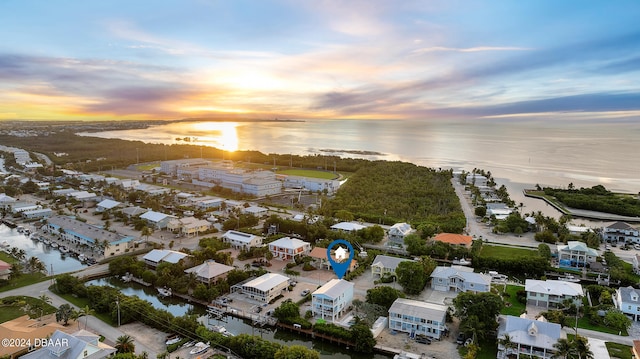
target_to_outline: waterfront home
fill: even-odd
[[[486,274],[472,272],[474,268],[462,266],[453,266],[449,267],[439,266],[434,269],[431,276],[432,289],[445,292],[452,291],[456,293],[461,292],[472,292],[476,293],[481,292],[489,292],[491,285],[491,276]]]
[[[447,306],[408,299],[399,298],[394,301],[388,312],[389,314],[389,329],[395,331],[407,333],[412,337],[419,334],[439,339],[445,330]]]
[[[65,327],[56,322],[45,323],[36,319],[30,319],[28,315],[24,315],[15,319],[0,323],[0,336],[3,340],[7,340],[11,342],[28,343],[32,345],[4,345],[0,346],[0,357],[16,358],[30,351],[37,349],[40,345],[36,345],[35,340],[49,337],[57,330],[70,330],[74,326],[69,326]]]
[[[405,237],[411,234],[416,232],[416,230],[412,228],[410,224],[406,223],[397,223],[389,228],[388,232],[388,236],[389,244],[393,245],[404,246],[404,241]]]
[[[183,235],[192,236],[197,235],[201,232],[205,232],[211,229],[211,223],[206,220],[200,219],[193,217],[185,217],[183,218],[172,218],[168,223],[166,228],[174,233]]]
[[[153,211],[148,211],[139,217],[146,221],[149,227],[156,229],[162,229],[166,228],[170,220],[177,218],[178,217],[171,215]]]
[[[333,230],[337,231],[352,232],[356,232],[359,230],[366,228],[367,227],[358,223],[350,222],[341,222],[329,227]]]
[[[98,359],[110,357],[116,352],[116,349],[100,341],[100,336],[84,330],[80,330],[72,334],[70,334],[57,330],[46,341],[47,345],[37,350],[31,352],[21,357],[23,359],[58,359],[62,358],[75,359],[85,358]]]
[[[449,244],[453,246],[459,246],[469,248],[471,247],[472,237],[470,236],[460,234],[448,233],[439,233],[431,239],[431,240]]]
[[[38,210],[44,208],[40,205],[28,202],[24,202],[20,201],[21,202],[15,202],[11,204],[10,203],[10,208],[12,215],[21,215],[22,212],[36,210]]]
[[[639,243],[640,245],[640,231],[636,228],[625,222],[616,222],[608,226],[603,227],[602,233],[602,237],[605,242],[614,243],[619,243],[621,242],[625,244],[632,243],[634,244]]]
[[[466,177],[466,183],[478,187],[485,187],[487,186],[488,178],[485,176],[479,174],[473,173],[468,173]]]
[[[587,265],[596,261],[598,254],[596,250],[588,247],[584,242],[576,241],[568,241],[566,245],[557,245],[557,249],[559,266],[565,268],[581,268],[587,266]]]
[[[22,218],[27,219],[38,219],[52,217],[53,213],[52,209],[48,208],[40,208],[42,209],[37,209],[29,210],[21,212],[21,214]]]
[[[327,248],[319,247],[314,247],[312,251],[309,253],[309,257],[313,258],[313,266],[319,269],[332,270],[331,264],[328,260],[327,253]],[[347,273],[356,268],[357,268],[358,264],[357,260],[353,259],[350,264]]]
[[[299,239],[287,237],[283,237],[273,242],[269,243],[269,250],[273,255],[273,257],[278,259],[285,260],[293,260],[298,257],[303,257],[309,254],[311,250],[311,245],[307,242],[303,241]]]
[[[621,287],[617,289],[614,298],[614,303],[616,307],[622,312],[627,315],[632,317],[636,321],[640,320],[640,290],[629,286],[627,287]]]
[[[578,283],[569,282],[561,280],[539,280],[527,279],[525,282],[525,289],[527,297],[527,304],[549,308],[555,308],[557,307],[566,300],[569,300],[577,306],[583,305],[581,301],[584,296],[584,292],[582,286]]]
[[[157,249],[152,250],[143,257],[143,261],[148,265],[154,268],[156,268],[160,263],[165,262],[174,264],[190,256],[185,253],[171,250]]]
[[[371,265],[372,274],[374,278],[380,278],[387,275],[390,276],[395,276],[395,272],[398,266],[401,262],[408,261],[412,261],[412,260],[404,258],[395,257],[383,255],[377,255]]]
[[[289,278],[277,273],[267,273],[257,278],[249,281],[243,284],[232,286],[232,292],[239,292],[247,296],[248,298],[257,300],[266,303],[270,303],[273,299],[282,294],[282,291],[287,289],[289,285]]]
[[[263,238],[260,236],[233,230],[228,230],[221,238],[223,242],[229,243],[232,247],[237,249],[248,250],[253,247],[257,247],[262,245]]]
[[[51,217],[46,220],[46,224],[41,229],[50,234],[60,236],[62,240],[66,241],[75,246],[84,246],[92,249],[93,253],[98,253],[106,258],[127,253],[133,246],[133,237],[127,236],[112,232],[66,216],[57,215]]]
[[[535,320],[508,315],[499,317],[498,336],[498,359],[509,358],[533,358],[550,359],[555,357],[556,349],[554,346],[560,338],[566,338],[566,334],[561,329],[561,325],[541,320]],[[507,346],[505,342],[507,336],[511,344]]]
[[[225,265],[225,264],[218,263],[213,260],[208,260],[200,265],[184,270],[186,274],[193,273],[196,275],[196,279],[201,282],[208,285],[213,284],[217,282],[226,278],[227,274],[231,271],[235,269],[234,267]]]
[[[96,204],[96,211],[97,213],[101,213],[105,211],[112,210],[112,209],[120,207],[123,203],[113,200],[109,199],[105,199]]]
[[[311,309],[314,317],[324,319],[333,322],[335,322],[347,312],[352,303],[354,291],[354,284],[345,280],[339,279],[332,279],[321,287],[312,293],[312,302]]]

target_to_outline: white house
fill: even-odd
[[[556,348],[553,346],[562,338],[566,338],[566,334],[561,329],[559,324],[539,320],[535,320],[508,315],[499,317],[498,338],[498,359],[515,358],[532,358],[551,359],[556,354]],[[506,338],[508,336],[513,347],[503,345],[502,340]]]
[[[447,306],[408,299],[397,298],[389,309],[389,328],[392,330],[407,333],[412,336],[420,334],[439,339],[445,330],[446,320]]]
[[[411,234],[416,232],[416,230],[412,228],[410,224],[406,223],[397,223],[389,228],[388,233],[388,239],[391,244],[396,244],[402,246],[404,245],[404,241],[405,237]]]
[[[157,249],[152,250],[143,257],[143,261],[148,265],[155,268],[161,263],[164,262],[176,264],[176,263],[189,256],[185,253],[171,250]]]
[[[256,206],[251,206],[243,209],[242,212],[244,214],[250,214],[255,216],[258,217],[265,215],[268,213],[268,209],[264,207]]]
[[[262,237],[255,235],[237,231],[229,230],[220,238],[225,242],[231,244],[232,247],[235,248],[247,250],[252,247],[256,247],[262,245]]]
[[[231,271],[235,269],[234,267],[219,263],[218,263],[213,260],[208,260],[200,265],[184,270],[186,274],[193,273],[196,275],[196,279],[201,282],[207,284],[212,284],[226,278],[227,274]]]
[[[289,285],[289,278],[277,273],[267,273],[263,275],[239,286],[235,286],[231,289],[235,291],[240,291],[248,297],[265,303],[269,303],[276,297],[282,293]]]
[[[57,330],[46,341],[47,345],[44,345],[39,349],[30,352],[20,357],[26,359],[58,359],[62,358],[69,359],[78,359],[85,358],[98,359],[110,357],[116,352],[116,349],[100,341],[100,337],[93,333],[83,330],[70,334]]]
[[[330,228],[337,231],[354,232],[366,228],[366,226],[357,223],[351,222],[341,222],[331,226]]]
[[[133,207],[127,207],[121,210],[122,213],[129,219],[137,217],[147,212],[148,210],[144,208],[136,206],[131,206]]]
[[[640,290],[629,286],[627,287],[620,287],[616,292],[614,299],[614,303],[617,308],[625,314],[630,316],[636,321],[640,320]]]
[[[22,218],[29,219],[46,218],[50,217],[54,214],[53,213],[52,209],[48,208],[41,208],[43,209],[38,209],[23,211],[21,214]]]
[[[274,258],[285,260],[292,260],[297,257],[301,257],[306,255],[310,253],[311,249],[310,243],[303,241],[299,239],[287,237],[283,237],[273,242],[269,243],[269,250],[273,255]]]
[[[105,199],[97,204],[96,207],[96,212],[100,213],[120,206],[123,203],[113,200],[109,199]]]
[[[406,261],[412,261],[408,259],[383,255],[377,255],[371,265],[372,276],[379,278],[384,276],[389,275],[393,276],[399,263]]]
[[[587,247],[584,242],[576,241],[568,241],[566,245],[557,245],[558,258],[560,267],[571,268],[579,268],[587,266],[587,264],[595,262],[598,255],[597,250]]]
[[[555,308],[568,299],[578,306],[581,306],[581,301],[584,296],[584,292],[582,286],[578,283],[569,282],[560,280],[539,280],[527,279],[525,282],[525,289],[527,296],[527,303],[533,305],[538,306]]]
[[[141,219],[146,220],[150,227],[152,227],[155,229],[162,229],[166,228],[169,222],[173,219],[177,218],[177,217],[159,212],[152,211],[148,211],[140,216]]]
[[[211,223],[206,220],[200,219],[193,217],[186,217],[182,218],[172,218],[168,223],[166,228],[171,231],[189,236],[197,235],[201,232],[205,232],[211,228]]]
[[[311,307],[314,317],[336,322],[342,315],[346,313],[352,302],[354,291],[354,284],[345,280],[339,279],[332,279],[321,287],[312,293],[312,305]]]
[[[431,274],[432,289],[440,291],[467,292],[489,292],[491,284],[491,276],[486,274],[478,273],[474,273],[472,267],[458,266],[447,267],[443,266],[437,266]]]
[[[613,242],[617,243],[621,242],[626,243],[640,243],[640,231],[629,224],[624,222],[616,222],[603,228],[602,237],[605,242]]]

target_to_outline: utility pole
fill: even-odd
[[[119,300],[116,300],[117,309],[118,323],[118,327],[120,326],[121,322],[120,311]]]
[[[136,148],[136,164],[139,164],[139,148]]]

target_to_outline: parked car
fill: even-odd
[[[310,291],[306,289],[301,292],[301,296],[303,296],[303,297],[308,295],[310,292]]]
[[[430,345],[432,341],[428,336],[419,334],[415,336],[415,341],[418,343]]]
[[[465,341],[466,337],[465,337],[464,333],[460,332],[457,337],[456,339],[456,343],[459,345],[463,345]]]

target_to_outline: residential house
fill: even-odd
[[[159,212],[152,211],[148,211],[140,216],[140,218],[146,221],[150,227],[160,230],[166,228],[169,222],[173,219],[177,218],[177,217]]]
[[[211,228],[211,224],[209,221],[192,217],[185,217],[183,218],[172,218],[168,223],[166,228],[170,231],[184,235],[189,236],[194,236],[207,231]]]
[[[562,332],[560,324],[553,323],[542,320],[536,320],[507,315],[499,317],[498,336],[498,359],[515,358],[535,358],[548,359],[555,358],[556,350],[554,346],[561,338],[566,339],[566,334]],[[510,345],[505,345],[504,339],[508,336]]]
[[[389,309],[389,329],[395,331],[407,333],[412,337],[419,334],[428,336],[433,338],[440,339],[446,328],[446,315],[448,307],[443,305],[407,299],[397,298]]]
[[[469,173],[466,178],[466,183],[469,184],[473,185],[477,187],[482,186],[487,186],[488,178],[485,176],[479,174],[473,173]]]
[[[98,359],[110,357],[116,352],[116,349],[100,341],[100,336],[84,330],[80,330],[72,334],[69,334],[58,330],[52,334],[47,343],[51,344],[29,353],[21,357],[21,359],[78,359],[85,358]]]
[[[260,217],[267,214],[268,213],[268,209],[264,207],[256,206],[251,206],[243,209],[242,212],[244,214],[250,214],[256,216],[256,217]]]
[[[367,227],[358,223],[350,222],[340,222],[330,227],[332,230],[348,232],[355,232],[362,229],[366,228]]]
[[[185,253],[171,250],[157,249],[152,250],[143,257],[143,261],[148,265],[154,268],[157,267],[160,263],[165,262],[174,264],[190,256]]]
[[[27,219],[36,219],[52,217],[53,213],[52,209],[48,208],[42,208],[40,209],[36,209],[28,210],[21,212],[21,214],[22,218]]]
[[[625,314],[630,316],[636,321],[640,320],[640,290],[629,286],[627,287],[621,287],[617,289],[614,299],[614,303],[617,308]]]
[[[259,277],[241,285],[237,285],[232,288],[232,291],[238,291],[244,294],[251,299],[254,299],[265,303],[269,303],[286,289],[289,285],[289,278],[277,273],[267,273]]]
[[[12,215],[21,215],[21,213],[27,211],[38,210],[43,208],[41,205],[35,204],[28,202],[15,202],[10,205]]]
[[[0,261],[0,279],[6,280],[9,279],[9,278],[11,274],[11,269],[12,265],[8,263],[1,260]],[[1,354],[0,356],[1,358]]]
[[[200,265],[190,268],[186,269],[184,272],[188,274],[193,272],[196,276],[196,279],[201,282],[208,285],[213,284],[221,280],[224,280],[229,272],[235,269],[234,267],[219,263],[218,263],[213,260],[208,260]]]
[[[566,245],[557,245],[558,258],[560,267],[569,268],[578,268],[585,267],[589,264],[595,262],[598,255],[597,250],[587,247],[584,242],[576,241],[568,241]]]
[[[116,184],[124,189],[133,189],[140,185],[140,184],[139,180],[135,179],[121,179],[116,182]]]
[[[321,318],[335,323],[339,318],[347,312],[352,303],[354,291],[354,284],[345,280],[339,279],[332,279],[312,293],[312,302],[311,309],[315,318]]]
[[[472,237],[470,236],[460,234],[448,233],[440,233],[432,238],[432,240],[449,244],[453,246],[460,246],[470,248],[472,243]]]
[[[632,353],[633,356],[632,359],[640,359],[640,340],[633,340]]]
[[[47,219],[46,224],[41,228],[46,232],[51,234],[60,236],[63,240],[77,246],[85,246],[92,249],[94,253],[101,255],[107,258],[128,252],[133,246],[134,237],[123,235],[109,231],[103,229],[75,219],[70,217],[57,215]]]
[[[374,278],[380,278],[384,276],[395,276],[395,272],[397,267],[399,263],[412,260],[408,259],[383,255],[377,255],[371,265],[372,274]]]
[[[539,280],[527,279],[525,282],[525,289],[527,297],[527,304],[549,308],[555,308],[557,307],[566,300],[569,300],[579,307],[582,303],[581,301],[584,296],[584,292],[582,286],[578,283],[569,282],[560,280]]]
[[[128,219],[136,218],[147,212],[148,212],[148,210],[144,208],[136,206],[133,206],[125,208],[121,211]]]
[[[318,247],[314,247],[309,255],[313,260],[313,265],[319,269],[332,270],[331,264],[328,260],[327,255],[327,248]],[[357,268],[358,264],[357,260],[353,259],[351,260],[347,273]]]
[[[96,204],[96,212],[101,213],[105,211],[112,210],[115,208],[119,207],[123,204],[122,203],[114,200],[108,199],[106,199]]]
[[[326,179],[314,178],[298,176],[290,176],[281,176],[282,183],[285,188],[296,189],[301,189],[317,193],[324,192],[330,195],[334,193],[340,186],[340,181],[332,179]]]
[[[199,197],[191,198],[188,203],[201,210],[207,210],[216,208],[220,208],[224,202],[224,199],[218,197],[206,196],[204,197]]]
[[[472,272],[474,268],[462,266],[453,266],[449,267],[439,266],[434,269],[431,276],[432,289],[440,291],[467,292],[472,292],[476,293],[481,292],[489,292],[491,285],[491,276],[486,274]]]
[[[57,330],[70,330],[71,326],[65,327],[56,322],[50,322],[46,323],[35,319],[30,319],[28,315],[24,315],[15,319],[0,323],[0,337],[4,340],[8,340],[11,342],[19,342],[30,343],[30,346],[22,345],[0,345],[0,357],[5,358],[16,358],[30,351],[37,349],[40,346],[35,343],[36,339],[40,339],[49,337]]]
[[[262,245],[262,238],[263,237],[247,233],[232,230],[228,230],[221,238],[224,242],[231,244],[232,247],[238,249],[248,250],[253,247],[257,247]]]
[[[411,234],[416,232],[416,230],[412,228],[410,224],[406,223],[397,223],[389,228],[388,232],[388,236],[389,244],[401,246],[404,246],[404,241],[405,237]]]
[[[640,230],[631,226],[630,224],[623,222],[616,222],[603,228],[602,236],[604,241],[607,242],[619,243],[621,242],[626,244],[631,243],[635,244],[640,242]]]
[[[285,260],[293,260],[298,257],[302,257],[309,254],[311,250],[311,245],[307,242],[303,241],[299,239],[287,237],[283,237],[273,242],[269,243],[269,250],[273,255],[273,257],[278,259]]]
[[[9,209],[13,203],[15,203],[18,201],[14,198],[9,196],[4,193],[0,193],[0,208],[5,209]]]

